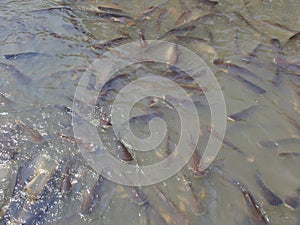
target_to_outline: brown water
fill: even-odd
[[[2,152],[9,152],[12,158],[1,155],[0,174],[1,181],[0,212],[2,224],[32,224],[179,224],[180,219],[192,224],[255,224],[252,217],[247,218],[247,207],[241,191],[221,177],[237,179],[244,183],[265,212],[271,224],[300,224],[299,209],[293,210],[285,205],[271,206],[263,196],[262,191],[255,179],[256,170],[260,171],[263,182],[283,201],[300,187],[299,166],[299,156],[280,156],[279,152],[299,152],[299,141],[288,141],[269,148],[260,145],[261,141],[271,141],[279,139],[300,138],[299,93],[299,66],[282,72],[278,82],[274,84],[276,68],[274,60],[278,55],[270,43],[271,38],[277,38],[283,46],[284,60],[300,65],[300,50],[299,37],[288,41],[291,36],[300,31],[300,9],[296,0],[283,1],[251,0],[238,1],[230,0],[211,6],[201,1],[170,1],[142,21],[127,19],[127,23],[112,21],[94,16],[98,6],[112,3],[108,1],[18,1],[7,0],[1,1],[0,18],[0,55],[33,52],[40,54],[22,55],[12,60],[1,58],[0,62],[11,65],[30,78],[30,82],[1,66],[0,85],[0,106],[0,146]],[[103,41],[118,38],[126,33],[132,38],[121,43],[139,40],[138,30],[143,29],[146,40],[154,40],[176,27],[175,23],[181,14],[188,9],[192,12],[182,25],[189,25],[191,20],[212,13],[205,19],[193,24],[197,27],[191,31],[178,35],[199,38],[206,40],[190,42],[179,40],[171,36],[162,39],[185,46],[196,53],[210,66],[222,88],[228,115],[257,104],[257,109],[252,111],[241,121],[228,121],[225,137],[255,160],[251,160],[224,144],[208,175],[200,178],[193,177],[187,165],[175,176],[155,186],[169,199],[164,201],[153,186],[143,187],[148,203],[140,205],[135,198],[128,195],[132,189],[105,180],[100,188],[96,187],[99,196],[93,197],[92,205],[83,210],[87,194],[92,191],[98,176],[79,154],[75,143],[61,136],[73,137],[71,109],[76,88],[87,67],[106,51],[90,47]],[[163,75],[167,68],[159,63],[145,64],[138,66],[127,67],[118,73],[130,73],[129,77],[121,77],[111,84],[114,90],[101,98],[96,114],[103,110],[107,115],[118,91],[135,79],[150,75]],[[149,109],[149,98],[134,107],[133,115],[162,110],[174,144],[178,139],[178,118],[174,109],[161,100],[155,106]],[[265,90],[263,95],[248,88],[235,78],[230,71],[223,70],[212,62],[219,57],[252,71],[258,78],[249,77],[241,72],[237,73]],[[136,18],[151,6],[159,4],[163,1],[114,1],[129,17]],[[30,198],[26,186],[33,177],[42,172],[29,173],[28,165],[35,165],[38,170],[46,170],[50,175],[42,175],[49,181],[36,185],[33,190],[41,189],[38,197]],[[204,95],[193,89],[186,89],[196,103],[200,120],[206,123],[210,118],[209,107]],[[142,164],[149,164],[161,159],[167,150],[165,141],[158,147],[156,155],[152,152],[133,155]],[[206,213],[197,216],[191,208],[192,199],[183,182],[183,173],[191,181],[193,194]],[[115,136],[110,128],[104,129],[93,119],[106,145],[115,153]],[[66,194],[61,191],[61,183],[65,178],[64,166],[69,163],[71,188]],[[147,120],[133,125],[136,136],[143,137],[149,134]],[[264,45],[249,63],[242,59],[260,44]],[[197,150],[201,151],[207,142],[209,133],[204,129]],[[41,135],[41,140],[18,124],[17,119]],[[156,23],[159,13],[169,13],[161,22],[159,31]],[[70,7],[46,10],[50,7]],[[243,16],[250,24],[246,23],[239,15]],[[170,79],[181,77],[173,74]]]

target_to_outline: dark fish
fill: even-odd
[[[249,89],[256,93],[260,94],[264,94],[266,91],[266,90],[262,88],[247,80],[239,75],[237,75],[237,74],[233,76],[235,79],[239,81],[243,84]]]
[[[176,36],[175,38],[180,41],[188,43],[198,42],[203,43],[207,43],[207,40],[206,40],[202,38],[196,37],[180,36]]]
[[[197,149],[196,149],[193,154],[190,160],[189,164],[189,168],[192,172],[192,173],[195,178],[199,178],[204,176],[208,174],[209,170],[207,169],[203,170],[200,166],[201,157],[199,151],[198,153]]]
[[[98,9],[107,13],[118,13],[116,14],[124,13],[124,11],[119,8],[115,8],[111,6],[110,7],[104,6],[98,6]]]
[[[119,141],[118,141],[116,145],[116,151],[119,159],[125,162],[128,162],[133,160],[133,158],[129,151],[127,149],[124,144]]]
[[[149,122],[149,121],[155,117],[159,117],[162,118],[164,114],[163,112],[159,111],[157,112],[155,112],[144,114],[139,115],[131,117],[129,121],[129,123],[135,123],[141,121]]]
[[[278,59],[279,59],[284,55],[282,46],[279,40],[275,38],[274,38],[270,40],[271,46],[272,44],[272,49],[275,55],[275,62],[277,58]],[[272,81],[275,86],[279,86],[281,83],[282,82],[281,73],[282,70],[280,65],[276,64],[276,68],[275,75]]]
[[[278,155],[282,157],[300,157],[300,152],[278,152]]]
[[[0,91],[0,105],[4,106],[11,105],[14,103],[9,99],[2,93]]]
[[[295,63],[291,62],[288,61],[281,58],[276,58],[275,61],[276,65],[279,65],[281,70],[287,71],[292,73],[299,74],[300,72],[300,64]]]
[[[12,77],[14,77],[20,84],[25,85],[29,84],[31,82],[31,78],[25,75],[20,71],[11,65],[3,63],[0,62],[0,70],[2,69],[6,72],[12,75]]]
[[[4,58],[8,60],[16,60],[29,58],[38,56],[42,56],[46,55],[46,54],[35,52],[23,52],[25,53],[10,54],[4,55]]]
[[[256,159],[252,156],[251,156],[243,151],[238,147],[233,144],[230,140],[224,137],[223,139],[221,138],[219,133],[209,125],[207,125],[207,130],[216,138],[220,141],[224,142],[223,143],[231,148],[236,151],[240,153],[244,156],[246,157],[249,162],[254,162],[255,160]]]
[[[156,31],[158,32],[160,31],[161,23],[168,15],[169,13],[167,9],[162,9],[157,18],[155,23],[156,25]]]
[[[89,79],[88,86],[85,88],[88,90],[95,90],[96,80],[96,75],[94,74],[90,74]]]
[[[84,190],[82,194],[82,198],[81,211],[82,214],[91,214],[94,210],[97,205],[101,202],[101,198],[103,194],[103,188],[102,188],[104,181],[104,179],[100,174],[96,182],[90,190]]]
[[[95,13],[95,15],[101,18],[106,19],[128,19],[133,20],[133,18],[129,16],[121,14],[111,13],[106,13],[99,12]]]
[[[192,186],[191,182],[186,175],[182,175],[182,179],[184,184],[186,193],[188,194],[187,197],[188,198],[187,201],[189,202],[189,206],[190,206],[192,212],[197,216],[203,215],[203,214],[207,213],[207,210],[202,201],[198,200],[195,195]]]
[[[41,9],[31,11],[34,12],[39,12],[50,11],[48,12],[53,11],[68,11],[73,12],[73,9],[67,6],[63,6],[59,7],[53,7]]]
[[[142,20],[146,18],[147,17],[151,16],[155,11],[159,9],[167,3],[168,2],[163,2],[163,3],[153,6],[152,6],[145,10],[142,14],[137,17],[137,20]]]
[[[251,217],[255,225],[269,225],[270,223],[269,219],[266,215],[265,211],[264,210],[256,201],[254,197],[248,190],[246,186],[239,181],[233,180],[232,179],[232,184],[238,188],[242,193],[246,202],[246,204],[251,213]]]
[[[298,32],[292,29],[287,26],[280,24],[279,23],[267,20],[263,20],[259,21],[259,22],[273,26],[283,30],[293,32]]]
[[[282,139],[278,139],[270,141],[261,141],[258,143],[261,147],[268,148],[277,149],[279,146],[289,144],[300,144],[300,139],[296,138],[284,138]]]
[[[186,10],[181,14],[177,20],[176,19],[175,25],[178,26],[186,22],[192,14],[192,10],[188,9]]]
[[[259,52],[263,50],[264,47],[265,49],[265,46],[261,43],[259,44],[249,53],[248,54],[248,55],[243,58],[243,60],[249,63],[252,61],[253,61],[253,59],[258,57]]]
[[[21,128],[29,133],[31,137],[34,142],[38,142],[42,141],[43,138],[39,132],[28,126],[26,124],[19,120],[16,120],[17,126],[18,124]]]
[[[168,47],[168,51],[166,53],[166,59],[168,68],[170,69],[170,67],[175,67],[175,66],[177,63],[179,55],[178,47],[175,43],[175,45],[172,45],[169,49]]]
[[[257,105],[253,105],[255,106],[251,106],[239,112],[229,115],[228,118],[229,119],[233,121],[242,121],[246,119],[249,115],[253,113],[257,110],[259,106]]]
[[[204,0],[197,0],[201,3],[212,7],[217,5],[220,3],[218,1]]]
[[[139,36],[139,40],[140,42],[141,48],[147,48],[148,46],[148,44],[145,39],[144,32],[141,28],[138,32]]]
[[[95,49],[97,49],[104,50],[108,48],[113,47],[122,43],[131,39],[131,37],[129,36],[125,36],[121,37],[105,41],[101,43],[97,44],[93,44],[91,47]]]
[[[181,34],[185,34],[195,29],[197,27],[193,25],[189,25],[191,26],[188,26],[177,28],[172,29],[166,32],[166,33],[159,37],[159,39],[162,39],[167,37]]]
[[[283,202],[279,197],[278,197],[267,187],[263,181],[262,181],[260,172],[257,170],[255,175],[256,181],[261,189],[262,190],[262,194],[264,197],[268,202],[270,204],[274,206],[278,206],[284,203]]]
[[[143,192],[141,188],[137,187],[128,187],[126,186],[124,187],[128,194],[131,200],[136,204],[140,206],[146,204],[148,201],[146,194]]]
[[[264,33],[251,24],[247,19],[238,12],[237,13],[235,10],[234,15],[243,22],[250,28],[255,31],[261,34],[265,34]]]
[[[72,187],[71,179],[70,166],[70,162],[65,162],[67,163],[64,167],[62,173],[62,179],[60,187],[60,191],[64,194],[66,194],[70,192]]]
[[[152,188],[154,191],[154,195],[153,197],[157,198],[157,202],[158,202],[157,206],[158,208],[157,209],[160,213],[164,219],[168,224],[174,224],[187,225],[188,223],[188,221],[185,215],[180,213],[176,207],[175,207],[174,203],[169,200],[162,191],[157,188],[156,186],[152,186]]]
[[[247,69],[242,67],[225,61],[220,59],[216,59],[212,62],[216,65],[221,68],[228,70],[230,73],[235,74],[239,74],[241,73],[246,75],[250,77],[261,79],[259,76]]]
[[[285,205],[292,209],[296,209],[300,207],[300,187],[296,189],[296,191],[288,196],[287,197],[285,200]]]
[[[297,33],[293,35],[289,38],[287,44],[289,41],[293,41],[292,40],[300,38],[300,32],[297,32]]]

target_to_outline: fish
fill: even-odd
[[[71,178],[70,166],[70,162],[65,162],[66,164],[63,169],[62,174],[62,179],[59,190],[64,194],[66,194],[70,193],[72,187]]]
[[[192,14],[192,10],[188,9],[184,11],[179,17],[176,21],[175,24],[177,26],[181,25],[187,21],[190,17]]]
[[[176,64],[178,60],[179,55],[178,46],[175,44],[173,45],[169,48],[168,49],[166,53],[166,59],[168,68],[170,69],[170,67],[175,67]]]
[[[262,79],[257,75],[249,70],[243,67],[233,64],[229,62],[225,62],[224,60],[220,59],[215,59],[213,62],[215,65],[219,67],[229,71],[230,73],[235,74],[239,74],[241,73],[253,78],[256,78],[260,80]]]
[[[5,96],[6,95],[0,92],[0,105],[4,106],[13,105],[14,104],[13,101],[12,101],[8,98]]]
[[[153,198],[157,198],[156,199],[157,207],[156,208],[163,218],[167,223],[168,224],[176,225],[178,224],[183,225],[187,225],[188,223],[188,221],[185,215],[179,212],[177,208],[175,207],[174,203],[169,200],[162,191],[158,189],[154,184],[150,189],[154,191],[154,195]],[[152,198],[150,199],[153,200]]]
[[[260,51],[262,51],[265,47],[265,45],[261,43],[259,44],[249,53],[248,54],[247,56],[243,57],[243,61],[247,62],[248,63],[252,62],[253,60],[254,59],[258,57]]]
[[[278,155],[282,157],[300,157],[300,152],[278,152]]]
[[[48,182],[51,177],[54,173],[56,169],[58,163],[47,155],[40,155],[42,156],[38,156],[37,160],[34,165],[35,169],[33,178],[32,179],[27,181],[27,183],[24,187],[24,189],[30,197],[32,199],[38,199],[41,197],[40,195],[45,186]]]
[[[139,36],[139,41],[142,49],[143,48],[147,48],[148,46],[148,44],[145,39],[144,32],[141,28],[138,32]]]
[[[91,45],[92,48],[102,50],[106,50],[108,48],[114,47],[122,43],[131,39],[131,37],[129,36],[122,36],[114,39],[108,40],[98,44],[95,44]]]
[[[288,144],[300,144],[300,140],[299,138],[295,138],[291,137],[293,138],[285,138],[277,139],[269,141],[262,141],[258,142],[258,144],[260,147],[272,149],[276,149],[280,146]]]
[[[285,205],[290,208],[294,210],[299,208],[300,206],[300,187],[296,189],[296,191],[288,195],[285,200]]]
[[[189,204],[189,206],[191,210],[194,214],[194,215],[199,216],[204,214],[207,213],[207,210],[203,202],[197,199],[194,193],[194,191],[192,187],[192,183],[191,182],[185,174],[182,174],[181,178],[185,187],[185,190],[187,194],[187,200]]]
[[[96,75],[94,74],[90,74],[89,79],[88,85],[87,85],[86,89],[89,90],[96,90],[95,86],[96,84]]]
[[[275,55],[275,62],[277,58],[278,59],[282,58],[284,54],[282,46],[279,40],[275,38],[273,38],[270,40],[271,46],[272,44],[272,49]],[[282,82],[281,73],[282,70],[280,65],[276,64],[276,68],[275,75],[272,81],[272,82],[275,86],[279,86],[281,83]]]
[[[287,26],[283,25],[279,23],[268,20],[254,20],[257,22],[270,25],[271,26],[276,27],[283,30],[291,32],[295,32],[293,33],[298,32],[292,29]]]
[[[236,11],[235,10],[234,14],[236,17],[244,23],[250,28],[260,34],[264,34],[264,32],[263,32],[258,29],[253,25],[243,16],[238,12]]]
[[[241,154],[246,157],[247,161],[252,162],[256,161],[254,160],[256,159],[252,156],[248,154],[243,151],[238,147],[233,144],[230,140],[224,137],[223,139],[221,138],[219,133],[209,125],[207,125],[207,130],[216,138],[220,141],[224,142],[223,143]]]
[[[197,37],[183,36],[177,35],[179,36],[175,36],[176,39],[183,42],[189,43],[198,42],[203,43],[207,43],[208,41],[202,38]]]
[[[275,64],[280,66],[280,69],[291,73],[294,74],[299,75],[300,73],[300,64],[294,63],[295,62],[290,62],[281,58],[275,58],[274,60]]]
[[[156,27],[156,32],[159,32],[160,30],[162,21],[168,16],[169,12],[167,9],[162,9],[159,14],[157,18],[155,23]]]
[[[213,7],[219,4],[219,2],[218,1],[204,0],[198,0],[198,2],[199,2],[206,5]]]
[[[157,10],[164,6],[168,1],[167,1],[165,2],[164,2],[154,6],[152,6],[147,9],[136,18],[138,20],[143,20],[148,17],[150,16]]]
[[[300,32],[298,32],[296,33],[290,37],[289,38],[286,44],[287,44],[291,41],[299,38],[300,36]]]
[[[8,54],[4,55],[4,58],[8,60],[17,60],[30,58],[40,56],[38,57],[45,56],[46,56],[46,54],[37,52],[24,52],[24,53]]]
[[[251,90],[255,93],[259,94],[263,94],[266,93],[266,90],[251,82],[241,76],[236,74],[236,75],[233,76],[235,79],[239,81],[243,84],[250,90]]]
[[[181,34],[185,34],[195,29],[197,27],[194,25],[191,25],[182,27],[174,28],[168,31],[164,34],[159,37],[158,39],[162,39],[168,37],[177,35]]]
[[[244,121],[248,116],[256,111],[259,107],[258,105],[255,105],[251,106],[247,108],[240,111],[241,112],[234,113],[228,116],[228,119],[232,121]]]
[[[125,162],[128,162],[133,160],[133,158],[131,154],[122,142],[118,141],[117,140],[116,147],[116,151],[119,159]]]
[[[94,210],[96,206],[100,203],[101,198],[103,194],[103,190],[102,186],[103,186],[105,180],[104,179],[101,175],[99,175],[97,180],[94,185],[89,189],[91,190],[83,190],[82,197],[82,201],[81,205],[80,210],[82,214],[91,214]]]
[[[133,187],[127,186],[124,187],[128,194],[128,195],[133,202],[139,206],[141,206],[147,203],[148,203],[147,195],[143,192],[141,188],[139,187],[131,186]]]
[[[192,173],[195,178],[199,178],[205,176],[209,173],[209,170],[207,169],[203,170],[200,166],[200,162],[201,158],[200,154],[196,149],[193,154],[190,160],[189,164],[189,168],[192,172]]]
[[[41,142],[43,139],[42,135],[36,130],[35,130],[32,128],[26,125],[26,124],[19,120],[15,120],[16,124],[20,126],[21,128],[29,133],[31,137],[34,142]]]
[[[116,13],[121,14],[119,13],[124,13],[123,9],[121,9],[121,7],[117,4],[112,4],[114,5],[110,5],[104,6],[106,5],[99,6],[97,7],[98,9],[107,13]]]
[[[14,66],[4,63],[0,62],[0,71],[3,70],[8,73],[22,85],[26,85],[30,83],[31,83],[32,79],[29,77],[25,75],[19,70],[14,67]]]
[[[261,189],[262,190],[262,194],[264,198],[265,198],[270,205],[274,206],[278,206],[283,204],[283,202],[279,197],[275,195],[275,193],[270,190],[265,184],[261,178],[261,175],[259,171],[257,169],[255,176],[256,181]]]
[[[232,184],[238,188],[241,191],[246,202],[246,204],[249,210],[250,215],[255,225],[269,225],[270,223],[270,221],[266,214],[266,213],[262,207],[257,203],[253,195],[249,192],[248,188],[244,184],[239,181],[233,179],[232,182]]]

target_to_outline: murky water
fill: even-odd
[[[300,224],[299,207],[300,203],[299,150],[300,118],[299,113],[300,97],[300,36],[295,34],[300,31],[300,9],[296,0],[283,1],[255,0],[236,1],[232,0],[216,2],[208,1],[112,1],[22,1],[3,0],[0,9],[0,112],[1,116],[0,125],[0,207],[1,224],[194,224],[267,224],[267,217],[271,224]],[[100,177],[82,157],[77,147],[82,141],[74,137],[73,124],[81,120],[72,110],[74,94],[81,78],[91,63],[113,47],[141,39],[142,32],[146,41],[159,39],[179,44],[193,51],[201,57],[215,74],[224,94],[228,117],[226,140],[207,175],[199,178],[192,173],[192,161],[170,179],[156,185],[138,188],[119,185]],[[112,155],[130,161],[130,153],[118,152],[117,139],[109,123],[111,106],[118,92],[135,79],[155,75],[165,77],[179,83],[191,97],[198,109],[202,132],[196,152],[200,155],[208,141],[209,131],[205,128],[211,117],[208,103],[202,91],[188,78],[169,69],[160,63],[146,62],[142,64],[127,66],[117,73],[114,79],[108,82],[98,97],[95,115],[87,115],[84,119],[95,125],[100,136]],[[165,119],[168,129],[168,137],[154,151],[132,154],[132,164],[148,165],[163,159],[174,149],[180,134],[179,118],[174,108],[169,105],[167,99],[148,98],[139,102],[132,110],[132,116],[146,114],[141,117],[136,116],[131,125],[136,136],[141,138],[149,136],[148,122],[155,115]],[[177,98],[178,104],[182,105],[188,114],[191,106]],[[75,104],[81,104],[85,111],[86,104],[75,98]],[[278,197],[277,201],[267,193],[269,189]],[[247,198],[248,191],[257,205]],[[106,7],[105,11],[99,11],[98,6]],[[91,77],[91,89],[96,88]],[[233,182],[240,181],[245,186],[240,186]],[[258,185],[260,177],[265,186]],[[250,108],[240,114],[234,114]]]

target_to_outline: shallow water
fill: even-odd
[[[0,145],[1,149],[0,172],[1,183],[0,214],[2,224],[180,224],[256,224],[245,202],[241,191],[226,180],[234,178],[245,184],[272,224],[300,224],[299,208],[292,209],[285,204],[273,207],[265,198],[255,178],[258,170],[267,187],[284,201],[299,188],[299,145],[300,121],[299,110],[300,38],[288,39],[300,30],[299,8],[296,0],[283,1],[249,0],[240,1],[228,0],[211,7],[206,1],[170,1],[142,20],[135,20],[149,7],[162,3],[162,1],[113,1],[123,14],[132,17],[114,21],[100,18],[95,15],[98,6],[113,6],[107,1],[47,1],[33,0],[24,2],[7,0],[1,1],[0,18],[1,22],[0,29],[0,87]],[[149,63],[127,66],[115,75],[125,74],[106,84],[104,94],[98,97],[95,114],[90,114],[85,103],[75,100],[85,114],[84,119],[72,112],[73,98],[80,81],[89,65],[104,54],[109,48],[94,49],[94,45],[126,35],[131,36],[115,46],[139,40],[139,30],[143,30],[146,41],[160,39],[181,45],[193,51],[204,60],[216,77],[222,89],[225,99],[227,114],[231,115],[254,105],[255,109],[244,115],[240,121],[233,121],[228,117],[225,137],[241,150],[244,155],[224,143],[207,176],[199,178],[193,176],[188,165],[174,176],[159,184],[140,188],[147,196],[147,203],[141,204],[139,198],[132,193],[132,188],[116,184],[105,179],[101,186],[97,186],[98,175],[82,157],[76,145],[82,140],[74,140],[73,124],[83,119],[96,126],[98,132],[112,155],[118,155],[116,148],[116,135],[111,128],[104,128],[99,119],[104,115],[110,115],[111,106],[119,91],[135,79],[156,75],[170,79],[181,84],[191,84],[190,80],[170,71],[166,66],[160,63]],[[165,101],[157,99],[145,99],[136,104],[131,113],[135,115],[163,112],[161,116],[167,124],[172,150],[180,137],[180,120],[173,106],[169,106],[167,97]],[[208,141],[209,132],[205,128],[211,118],[208,102],[202,92],[192,86],[186,86],[185,90],[196,104],[203,134],[200,138],[197,151],[202,153]],[[133,153],[133,164],[146,165],[159,161],[167,155],[167,137],[154,151]],[[132,124],[133,132],[140,139],[149,136],[148,125],[152,115],[135,119]],[[218,57],[255,73],[258,77],[250,77],[240,70],[232,72],[232,67],[224,69],[214,63]],[[192,20],[210,14],[207,18],[193,23],[194,29],[174,35],[163,35],[177,26],[189,26]],[[276,76],[276,60],[279,56],[294,65],[285,66],[280,76]],[[255,91],[235,77],[236,73],[263,89],[265,93]],[[271,38],[280,40],[284,56],[279,54],[270,42]],[[204,208],[205,213],[196,215],[192,205],[194,195],[196,206]],[[259,44],[263,45],[248,62],[244,60]],[[180,15],[186,10],[192,10],[182,23],[177,21]],[[31,181],[40,174],[48,179],[37,182],[35,187]],[[186,191],[184,176],[191,181],[192,192]],[[188,116],[191,106],[178,100]],[[63,191],[62,182],[70,182],[71,189]],[[38,196],[32,196],[28,193],[31,188],[38,191]],[[191,41],[174,36],[201,38]],[[21,54],[10,58],[6,55],[31,52],[35,54]],[[158,28],[157,18],[166,13]],[[293,152],[298,154],[287,156],[279,152]],[[143,87],[135,89],[136,93],[143,93]],[[263,141],[272,141],[273,144],[263,145]],[[167,197],[160,199],[159,190]],[[11,65],[14,70],[7,68],[6,64]],[[130,98],[123,105],[130,104]],[[295,140],[282,141],[291,138]]]

